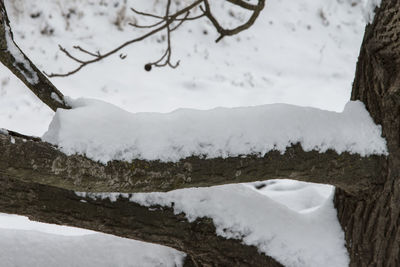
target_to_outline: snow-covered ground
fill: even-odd
[[[354,71],[365,23],[374,1],[360,0],[300,0],[270,0],[260,17],[251,29],[237,36],[215,43],[216,33],[205,20],[188,24],[173,34],[173,61],[180,60],[180,67],[174,70],[165,68],[145,72],[143,66],[148,62],[157,60],[162,54],[165,43],[159,35],[121,51],[128,56],[123,60],[116,56],[86,68],[74,76],[52,80],[63,93],[74,98],[82,97],[103,100],[130,112],[170,112],[178,108],[208,109],[218,107],[236,107],[283,103],[341,112],[349,98]],[[245,243],[254,244],[287,266],[344,266],[349,261],[344,248],[343,234],[336,219],[331,197],[332,188],[290,181],[268,181],[259,191],[252,185],[233,185],[204,189],[187,189],[164,194],[132,195],[131,200],[149,204],[156,201],[167,205],[174,200],[177,212],[184,211],[189,218],[201,215],[213,216],[217,227],[229,229],[229,233],[218,232],[226,236],[245,235]],[[161,11],[162,4],[146,0],[111,1],[93,0],[70,1],[52,0],[5,0],[16,41],[40,68],[48,72],[65,72],[76,66],[58,50],[58,43],[69,49],[75,44],[89,49],[104,51],[139,34],[127,24],[140,19],[128,10],[130,6],[147,11]],[[0,258],[1,266],[24,266],[28,261],[30,266],[51,266],[65,262],[66,266],[173,266],[180,261],[182,255],[171,249],[74,229],[32,223],[21,217],[2,215],[0,221]],[[0,65],[0,127],[40,136],[46,132],[54,114],[38,100],[4,67]],[[223,16],[232,8],[222,0],[215,0],[214,5]],[[237,23],[244,15],[239,11],[232,9],[233,15],[226,23]],[[207,209],[207,205],[217,206],[214,210]],[[185,114],[182,110],[171,114]],[[222,195],[230,201],[221,201]]]
[[[112,267],[126,266],[133,267],[144,267],[165,266],[172,267],[181,266],[181,264],[184,254],[166,247],[156,245],[137,241],[133,242],[127,239],[117,238],[109,235],[91,234],[93,235],[68,236],[56,234],[50,234],[39,231],[33,231],[9,229],[0,229],[0,265],[6,267],[23,267],[27,266],[38,267],[51,267],[55,266],[64,267],[76,267],[80,266],[91,267],[103,266]]]

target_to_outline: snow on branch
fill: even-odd
[[[184,158],[195,156],[202,158],[218,158],[239,157],[243,155],[254,155],[262,157],[267,153],[274,150],[284,153],[293,144],[300,143],[304,151],[314,151],[324,152],[331,148],[339,154],[343,152],[357,153],[362,156],[387,154],[386,141],[381,136],[381,128],[374,123],[361,101],[349,101],[341,113],[286,104],[273,104],[249,107],[227,108],[217,108],[209,110],[180,109],[169,113],[130,113],[111,104],[96,100],[86,99],[70,100],[71,110],[61,110],[56,113],[43,140],[58,146],[67,155],[79,154],[103,163],[113,160],[130,161],[134,159],[155,160],[166,162],[176,162]]]
[[[15,42],[14,43],[13,35],[3,0],[0,0],[0,62],[3,64],[15,74],[37,97],[54,111],[58,108],[62,108],[67,109],[71,107],[64,101],[64,96],[42,73],[29,59],[21,50]]]

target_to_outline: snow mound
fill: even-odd
[[[135,159],[174,161],[191,156],[204,156],[208,158],[236,156],[250,154],[263,155],[272,150],[277,150],[283,153],[290,144],[300,143],[305,151],[316,150],[323,152],[331,148],[340,153],[345,152],[358,153],[362,156],[387,153],[385,140],[381,136],[381,128],[375,125],[361,102],[349,102],[342,113],[320,110],[315,108],[301,107],[285,104],[275,104],[251,107],[231,108],[220,108],[204,111],[189,109],[182,109],[169,113],[130,113],[110,104],[96,100],[78,99],[70,103],[74,108],[70,110],[58,109],[47,131],[42,139],[57,146],[66,154],[81,154],[98,161],[105,163],[111,160],[121,160],[128,161]]]
[[[286,203],[281,204],[279,199],[264,192],[257,193],[251,186],[247,185],[236,184],[203,188],[177,190],[166,193],[140,193],[136,194],[102,193],[77,193],[78,196],[96,198],[108,198],[112,201],[116,201],[120,198],[128,198],[132,201],[148,207],[155,205],[173,207],[175,214],[184,213],[189,221],[193,221],[198,218],[205,217],[212,218],[218,235],[228,238],[241,239],[246,245],[254,245],[262,252],[272,257],[287,267],[318,267],[322,266],[337,267],[348,266],[349,262],[344,239],[344,234],[337,219],[336,211],[333,205],[332,196],[332,186],[326,190],[328,195],[317,201],[313,201],[313,195],[303,195],[303,200],[308,199],[309,204],[296,211],[287,207]],[[286,197],[295,200],[298,196],[286,194]],[[281,186],[288,187],[283,183]]]
[[[281,179],[277,180],[271,180],[247,184],[257,192],[266,196],[294,211],[301,213],[306,213],[311,212],[317,209],[330,197],[334,190],[334,186],[323,184],[318,184],[285,179]]]

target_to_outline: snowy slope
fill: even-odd
[[[89,67],[72,77],[52,80],[63,93],[72,97],[96,98],[116,105],[130,112],[169,112],[178,108],[211,109],[219,106],[230,107],[285,103],[341,111],[349,98],[351,85],[366,18],[375,0],[334,0],[312,1],[270,0],[260,18],[252,28],[239,36],[225,39],[217,44],[213,42],[217,35],[206,21],[189,24],[173,35],[173,60],[181,60],[181,65],[177,70],[157,69],[147,73],[143,69],[144,64],[158,59],[163,51],[158,36],[124,50],[128,57],[123,61],[116,56]],[[344,247],[343,235],[336,220],[330,197],[331,188],[289,181],[269,181],[262,190],[254,190],[253,185],[235,185],[206,189],[171,192],[163,198],[156,194],[137,196],[136,200],[151,203],[158,200],[166,205],[172,200],[183,200],[176,208],[186,212],[189,219],[206,213],[217,218],[221,228],[228,217],[239,224],[230,226],[231,234],[247,233],[246,242],[259,245],[260,249],[271,254],[277,259],[289,266],[344,266],[348,260]],[[77,44],[90,49],[104,51],[139,34],[126,24],[139,18],[130,13],[128,7],[133,6],[146,11],[161,11],[161,5],[155,6],[149,0],[128,0],[126,6],[113,4],[120,1],[87,0],[6,0],[16,41],[40,68],[48,72],[68,71],[75,65],[59,52],[58,43],[68,48]],[[94,254],[105,261],[96,262],[97,266],[128,266],[132,262],[150,266],[174,264],[180,260],[177,251],[165,248],[157,248],[163,256],[161,260],[141,257],[139,253],[146,255],[149,248],[135,242],[100,235],[92,236],[85,232],[55,228],[40,224],[30,224],[22,220],[19,227],[8,217],[0,216],[0,228],[18,228],[30,231],[0,230],[0,261],[7,266],[23,266],[33,260],[40,266],[45,266],[46,259],[60,263],[71,259],[78,249],[89,255],[75,258],[76,266],[89,266]],[[41,103],[4,67],[0,66],[0,128],[7,128],[40,136],[48,129],[53,113]],[[254,206],[274,211],[276,215],[271,222],[268,215],[256,214],[253,221],[244,219],[242,211],[251,212]],[[230,217],[217,216],[219,210],[209,210],[205,204],[223,203],[212,192],[222,192],[231,200],[225,205],[216,206]],[[320,233],[327,236],[329,245],[323,254],[312,249],[321,245]],[[289,225],[300,222],[299,228],[287,229],[278,226]],[[63,237],[53,233],[85,235],[81,237]],[[123,255],[116,249],[121,246],[131,250]],[[302,247],[302,240],[308,240],[309,249]],[[215,0],[215,6],[226,5],[222,0]],[[273,230],[263,229],[262,224],[272,226]],[[33,229],[52,233],[42,234],[31,231]],[[234,9],[237,18],[243,15]],[[204,196],[206,200],[203,205],[200,201]],[[183,205],[188,200],[193,205]],[[187,192],[192,192],[190,200]]]

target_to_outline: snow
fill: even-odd
[[[0,127],[39,136],[45,132],[52,120],[61,122],[84,109],[98,111],[96,120],[102,120],[103,110],[99,111],[99,105],[107,108],[107,116],[114,112],[130,118],[153,117],[165,122],[164,118],[173,118],[183,114],[184,109],[167,114],[145,114],[137,112],[170,112],[179,108],[199,109],[208,111],[187,110],[188,114],[200,119],[210,113],[236,115],[241,110],[256,112],[278,105],[233,109],[220,108],[209,110],[218,107],[245,107],[278,103],[307,106],[314,108],[288,107],[341,120],[349,115],[318,110],[312,108],[341,112],[349,99],[357,59],[366,21],[371,22],[374,7],[380,1],[370,0],[298,0],[270,0],[254,26],[237,37],[225,38],[215,45],[214,40],[218,36],[206,20],[185,25],[173,34],[172,61],[180,60],[180,67],[176,69],[155,69],[146,73],[142,66],[161,57],[165,43],[157,36],[120,51],[128,56],[122,61],[117,55],[97,64],[91,65],[72,77],[51,80],[64,94],[76,98],[99,99],[120,107],[90,100],[74,100],[82,105],[67,113],[55,115],[4,67],[0,65]],[[284,180],[274,181],[261,181],[253,184],[223,186],[207,189],[190,189],[163,194],[136,195],[131,199],[145,203],[159,202],[169,206],[172,199],[176,201],[176,212],[185,211],[187,217],[192,219],[206,213],[217,220],[221,235],[246,235],[244,242],[254,243],[287,265],[347,266],[348,258],[344,246],[343,233],[338,225],[331,197],[331,187]],[[39,68],[48,72],[66,72],[77,66],[58,50],[58,43],[69,49],[75,44],[94,51],[106,51],[127,40],[141,35],[128,26],[128,22],[148,23],[128,11],[131,6],[146,12],[161,12],[163,0],[154,6],[151,0],[126,0],[126,4],[108,5],[117,1],[88,0],[74,1],[48,0],[7,0],[6,4],[16,42]],[[182,259],[176,251],[165,247],[148,247],[144,244],[103,235],[89,235],[86,231],[35,223],[18,216],[0,216],[0,229],[0,261],[2,266],[48,266],[51,261],[53,265],[98,266],[173,266]],[[225,16],[226,25],[232,25],[244,17],[244,13],[232,8],[223,1],[215,1],[216,14],[232,12],[236,17]],[[345,109],[367,121],[365,111],[358,103],[347,104]],[[120,197],[133,196],[105,193],[101,195],[80,193],[94,197],[111,197],[114,202]],[[149,250],[164,256],[145,258]],[[362,143],[357,142],[344,149],[351,149]],[[114,128],[116,122],[104,122]],[[310,246],[302,248],[303,239]],[[257,191],[254,186],[267,185]],[[222,231],[224,225],[229,228],[229,232]],[[53,130],[64,125],[52,125]],[[97,256],[102,261],[92,263]],[[113,128],[102,127],[105,132]],[[246,130],[236,128],[235,133]],[[368,130],[362,139],[371,134]],[[340,131],[330,124],[333,131]],[[233,123],[227,120],[224,125]]]
[[[265,190],[255,193],[252,185],[229,185],[204,188],[178,190],[166,193],[140,193],[129,196],[130,200],[145,206],[161,205],[174,208],[174,213],[178,214],[183,212],[189,221],[193,222],[196,218],[207,217],[212,218],[218,235],[228,238],[242,239],[245,244],[255,246],[262,252],[273,257],[285,266],[301,267],[305,266],[314,267],[325,266],[338,267],[347,266],[349,262],[344,244],[344,235],[338,222],[332,200],[333,192],[331,186],[321,185],[313,185],[284,180],[279,186],[267,185]],[[127,198],[127,194],[109,193],[77,193],[81,197],[85,196],[93,198],[108,198],[112,201],[116,201],[120,198]],[[297,201],[302,199],[302,207],[288,203]],[[302,198],[287,193],[295,190]]]
[[[181,264],[184,254],[175,250],[153,244],[130,240],[107,235],[94,234],[81,236],[63,236],[33,231],[4,229],[0,229],[0,262],[2,267],[28,266],[33,267],[53,266],[64,267],[78,266],[93,267],[103,266],[116,267],[153,267],[158,266],[173,267],[182,266]]]
[[[308,183],[291,180],[281,179],[279,180],[272,180],[250,184],[250,188],[259,188],[257,192],[263,194],[285,206],[292,210],[300,213],[311,212],[323,204],[331,194],[335,187],[329,185]],[[262,188],[259,187],[262,185]]]
[[[0,133],[4,135],[8,135],[9,133],[6,129],[0,128]]]
[[[369,23],[372,23],[373,20],[375,15],[375,9],[379,7],[381,3],[381,0],[362,0],[363,8],[364,19]]]
[[[82,154],[94,160],[106,163],[111,160],[121,160],[130,161],[136,158],[150,160],[174,161],[191,156],[202,156],[209,158],[257,154],[261,156],[272,150],[277,150],[283,153],[290,144],[300,143],[305,151],[315,150],[323,152],[331,148],[339,153],[345,152],[358,153],[364,156],[372,154],[386,154],[386,142],[381,136],[381,130],[373,121],[360,101],[347,103],[342,113],[333,112],[284,104],[275,104],[251,107],[231,108],[218,108],[206,111],[182,109],[167,114],[153,113],[140,113],[132,114],[104,102],[84,99],[73,101],[69,100],[72,110],[58,109],[48,131],[43,135],[43,140],[58,146],[65,154]]]
[[[0,229],[9,229],[29,231],[36,231],[43,232],[48,234],[68,236],[79,236],[83,235],[94,234],[95,232],[89,230],[72,227],[62,226],[36,222],[34,221],[30,221],[27,217],[7,214],[0,213]]]
[[[51,94],[51,98],[59,103],[62,103],[62,101],[58,95],[56,93],[52,92]]]
[[[0,262],[2,267],[29,266],[35,267],[50,266],[68,267],[72,266],[99,267],[97,266],[122,267],[145,267],[163,266],[180,267],[185,254],[170,248],[158,245],[136,241],[98,233],[92,231],[71,227],[34,222],[25,217],[0,213]]]

